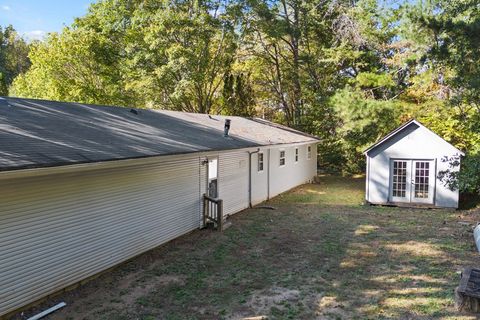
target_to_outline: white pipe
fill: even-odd
[[[477,252],[478,250],[480,253],[480,224],[478,224],[474,229],[474,240],[476,244],[477,248]]]
[[[38,314],[27,319],[28,320],[36,320],[40,319],[49,314],[57,310],[66,306],[66,302],[62,302],[58,304]]]
[[[250,152],[248,150],[249,158],[249,184],[248,189],[249,199],[248,203],[250,208],[252,207],[252,154],[255,154],[260,152],[260,148],[259,147],[256,151]]]

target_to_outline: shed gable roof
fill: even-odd
[[[413,125],[415,125],[426,130],[437,137],[450,146],[456,150],[459,154],[464,155],[464,153],[460,150],[452,145],[444,139],[428,128],[415,119],[412,119],[407,122],[403,124],[399,127],[395,129],[368,148],[362,153],[367,154],[369,154],[370,151],[380,146],[388,141],[408,128]]]
[[[0,171],[105,161],[218,150],[224,150],[289,143],[315,142],[317,138],[292,129],[286,129],[265,121],[257,121],[240,117],[211,116],[203,114],[140,109],[134,110],[128,108],[16,98],[0,98]],[[223,134],[225,118],[231,119],[230,135],[226,138]]]

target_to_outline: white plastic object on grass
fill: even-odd
[[[38,314],[27,319],[28,320],[36,320],[40,319],[49,314],[57,310],[66,306],[66,302],[62,302],[58,304]]]
[[[478,251],[480,252],[480,224],[476,224],[478,225],[474,228],[474,233],[473,231],[474,236],[474,240],[476,244],[477,250]]]

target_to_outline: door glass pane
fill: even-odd
[[[417,161],[415,164],[415,183],[414,198],[429,198],[429,175],[430,171],[429,162],[424,162]]]
[[[215,179],[217,178],[218,166],[218,159],[210,159],[208,163],[208,178],[211,179]]]
[[[216,198],[218,195],[218,182],[217,178],[218,172],[218,159],[209,159],[208,166],[208,195],[211,197]]]
[[[259,153],[258,156],[258,165],[257,169],[259,172],[263,171],[264,163],[263,153]]]
[[[392,189],[392,193],[393,197],[406,197],[407,166],[407,162],[405,161],[394,161],[393,164],[393,172]]]

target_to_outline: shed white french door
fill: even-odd
[[[430,160],[392,160],[390,166],[390,201],[395,202],[428,203],[433,203],[434,183],[434,161]]]
[[[391,164],[390,173],[391,180],[390,183],[390,196],[392,202],[410,202],[411,194],[411,185],[409,182],[411,175],[411,161],[407,160],[392,160]]]

